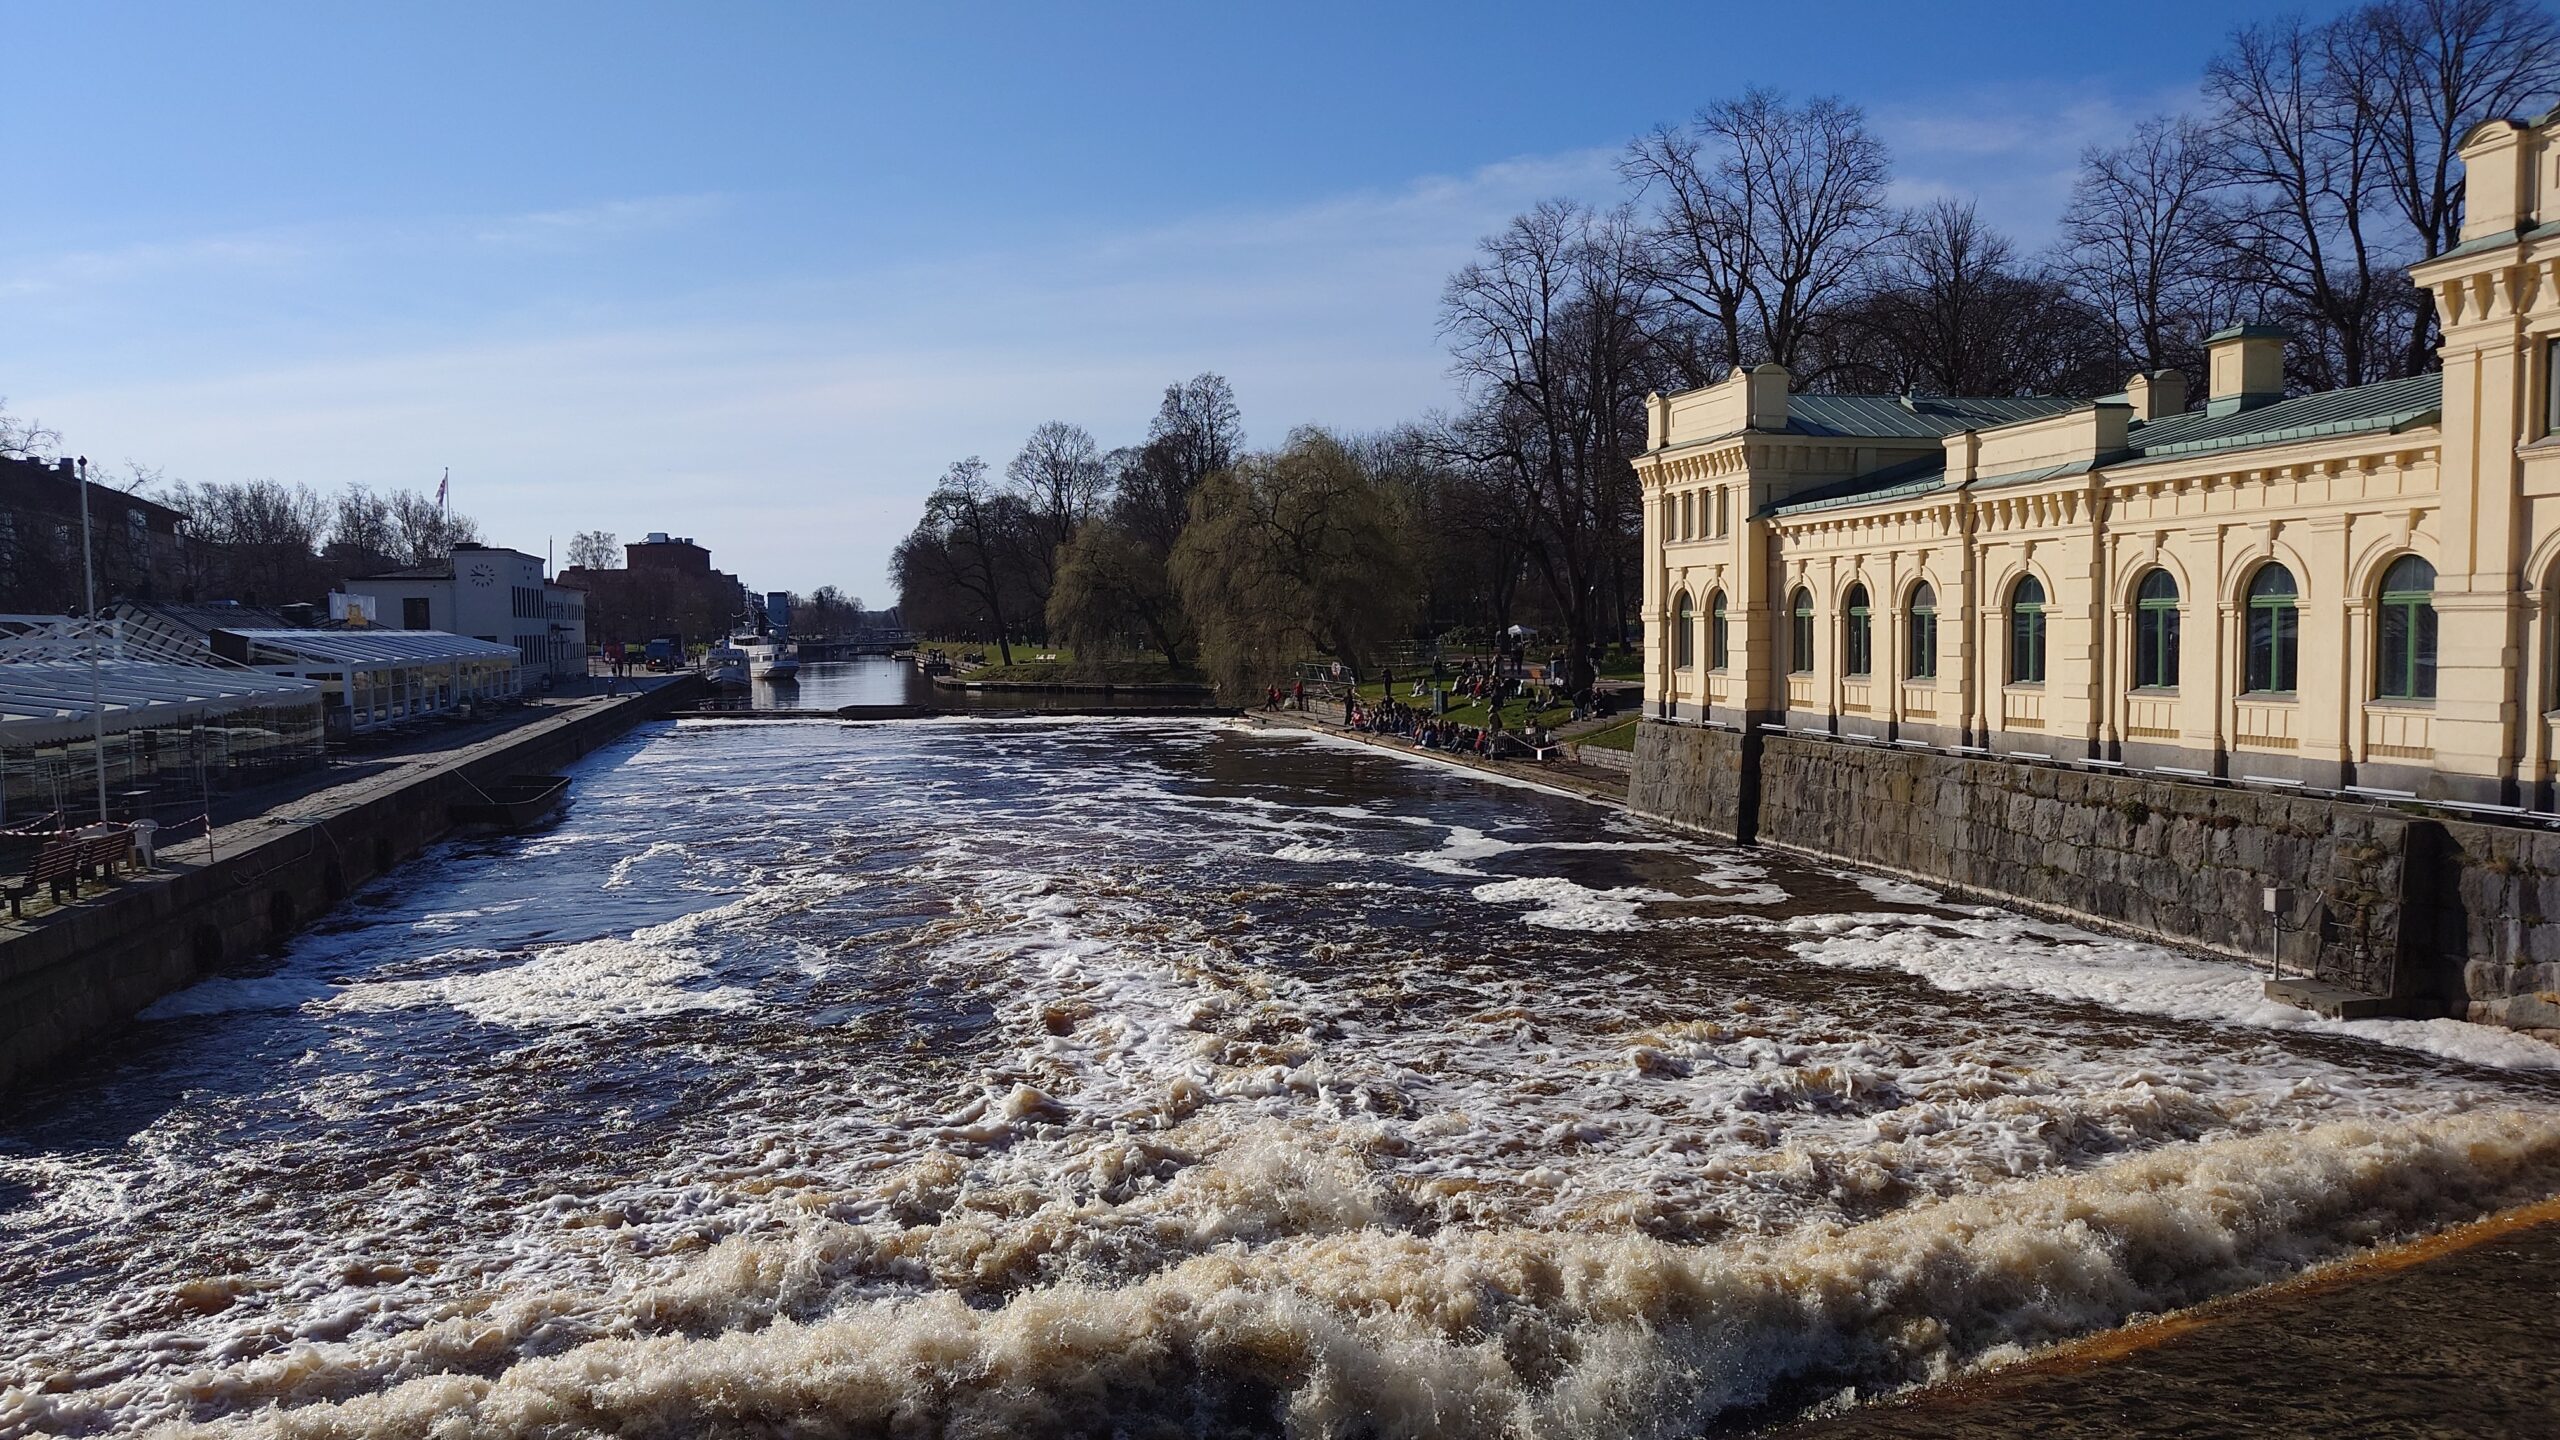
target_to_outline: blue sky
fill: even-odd
[[[2025,242],[2047,238],[2080,148],[2191,99],[2200,66],[2232,24],[2278,5],[1578,4],[1158,5],[148,4],[0,1],[13,59],[0,101],[11,200],[0,243],[0,395],[97,462],[141,461],[182,479],[432,486],[442,469],[493,540],[537,552],[583,528],[692,534],[761,589],[838,585],[887,604],[886,556],[944,464],[973,453],[1000,465],[1041,420],[1076,420],[1110,446],[1139,437],[1164,383],[1210,369],[1231,377],[1256,442],[1308,422],[1374,428],[1448,404],[1453,392],[1433,328],[1440,280],[1503,218],[1547,196],[1614,197],[1613,158],[1631,134],[1755,83],[1858,101],[1893,146],[1904,194],[1970,193]]]

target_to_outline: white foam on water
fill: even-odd
[[[1646,923],[1638,914],[1643,903],[1676,901],[1682,897],[1668,891],[1638,886],[1597,889],[1555,876],[1511,879],[1478,885],[1471,892],[1475,899],[1491,904],[1531,903],[1538,906],[1523,917],[1526,923],[1554,929],[1576,931],[1629,931],[1643,928]]]
[[[1947,991],[2016,990],[2172,1019],[2333,1033],[2477,1064],[2527,1069],[2560,1069],[2560,1047],[2512,1031],[2451,1020],[2333,1020],[2265,998],[2263,974],[2234,963],[2194,958],[2141,942],[2092,936],[1987,908],[1914,926],[1910,916],[1846,914],[1798,917],[1785,927],[1793,933],[1819,935],[1794,947],[1800,958],[1823,965],[1896,968]]]
[[[740,987],[702,984],[711,974],[700,959],[688,953],[623,939],[608,938],[545,949],[508,962],[488,951],[456,956],[480,962],[481,967],[431,979],[357,982],[339,992],[333,1003],[350,1011],[391,1011],[441,1003],[487,1024],[531,1028],[623,1022],[697,1011],[745,1009],[754,1003],[753,993]]]
[[[2137,1155],[2091,1170],[1918,1205],[1866,1224],[1705,1245],[1676,1245],[1642,1235],[1452,1228],[1417,1234],[1392,1223],[1350,1156],[1270,1136],[1186,1173],[1235,1238],[1125,1286],[1038,1285],[976,1308],[948,1289],[881,1295],[866,1277],[922,1268],[957,1280],[1027,1239],[974,1216],[920,1227],[820,1225],[729,1241],[680,1279],[603,1302],[623,1310],[600,1337],[486,1372],[494,1344],[520,1350],[551,1318],[580,1313],[598,1297],[550,1296],[366,1345],[308,1344],[223,1382],[208,1374],[180,1384],[188,1403],[282,1402],[206,1429],[218,1434],[521,1438],[580,1432],[690,1434],[799,1429],[819,1415],[840,1432],[976,1435],[1116,1431],[1267,1387],[1291,1433],[1368,1433],[1402,1439],[1683,1432],[1794,1385],[1892,1387],[2279,1276],[2386,1232],[2473,1214],[2560,1184],[2560,1128],[2545,1118],[2483,1113],[2425,1128],[2360,1122]],[[59,1397],[17,1393],[14,1419],[35,1420]],[[1219,1208],[1241,1193],[1261,1197],[1241,1230]]]
[[[685,843],[673,841],[656,841],[635,854],[627,855],[615,861],[599,888],[607,890],[620,889],[633,883],[633,876],[642,867],[652,862],[685,857],[689,852]]]
[[[1916,883],[1898,878],[1856,872],[1850,877],[1873,898],[1884,903],[1918,906],[1942,905],[1944,898],[1940,892]]]

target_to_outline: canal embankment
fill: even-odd
[[[2452,1016],[2560,1039],[2560,832],[2504,816],[2373,796],[2352,796],[1772,730],[1647,722],[1640,726],[1628,802],[1633,811],[1684,829],[1905,876],[1959,894],[2255,964],[2275,974],[2271,995],[2340,1016]]]
[[[292,795],[266,812],[240,819],[161,851],[156,869],[119,875],[102,891],[0,927],[0,1093],[77,1053],[157,1000],[230,962],[280,943],[342,903],[354,889],[388,872],[452,832],[452,806],[478,800],[512,776],[558,769],[640,725],[694,706],[704,682],[686,674],[626,696],[591,698],[470,743],[406,757],[342,784]]]

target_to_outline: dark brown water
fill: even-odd
[[[867,726],[686,722],[591,758],[561,829],[439,851],[272,961],[166,1000],[123,1044],[0,1114],[0,1436],[101,1433],[170,1420],[293,1434],[1676,1435],[1777,1419],[2263,1281],[2443,1221],[2560,1189],[2560,1051],[2456,1024],[2324,1024],[2258,1003],[2250,974],[1654,832],[1581,802],[1313,738],[1200,723],[1010,720]]]
[[[983,710],[1006,713],[1072,710],[1081,712],[1120,706],[1139,709],[1161,708],[1168,702],[1161,696],[1025,690],[983,691],[937,686],[911,663],[880,657],[804,665],[793,681],[756,681],[746,699],[751,708],[769,710],[835,710],[848,705],[923,706],[944,710]]]

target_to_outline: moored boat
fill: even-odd
[[[714,689],[725,692],[742,692],[750,688],[751,676],[746,653],[732,645],[724,645],[710,650],[705,661],[707,679]]]
[[[778,683],[795,681],[800,663],[796,648],[787,638],[741,635],[734,638],[730,644],[745,655],[752,679]]]

